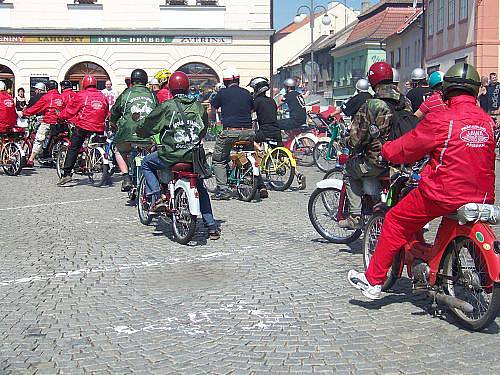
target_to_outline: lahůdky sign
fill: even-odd
[[[232,37],[188,36],[0,36],[0,43],[7,44],[20,44],[25,43],[30,44],[34,43],[39,44],[101,44],[115,44],[119,43],[128,44],[200,44],[232,44]]]

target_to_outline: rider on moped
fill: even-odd
[[[169,88],[174,96],[173,100],[166,101],[157,106],[138,126],[136,131],[138,136],[145,138],[160,134],[161,144],[156,151],[146,156],[142,162],[142,170],[146,183],[147,193],[152,203],[150,212],[157,212],[164,208],[166,203],[160,193],[160,184],[156,173],[161,170],[169,176],[172,165],[179,163],[193,163],[193,149],[205,136],[208,126],[208,115],[202,104],[194,99],[187,98],[189,87],[189,78],[185,73],[178,71],[172,74],[169,81]],[[197,186],[203,220],[208,229],[209,237],[214,240],[220,238],[220,232],[214,218],[209,196],[202,179],[198,179]]]
[[[168,84],[170,78],[172,74],[168,69],[162,69],[155,74],[155,77],[158,81],[160,88],[160,90],[156,92],[156,96],[158,100],[158,103],[163,103],[164,101],[173,99],[173,96],[169,89]]]
[[[365,273],[350,270],[348,274],[348,282],[370,299],[377,299],[381,297],[381,287],[394,258],[405,244],[427,223],[436,218],[451,214],[463,205],[469,203],[493,203],[495,199],[495,154],[494,121],[475,103],[481,83],[479,74],[473,66],[466,63],[458,63],[451,67],[444,76],[443,93],[445,102],[449,108],[425,117],[414,129],[396,140],[385,142],[382,148],[382,157],[393,164],[404,164],[413,163],[421,159],[426,155],[430,155],[430,161],[424,170],[418,188],[414,189],[395,206],[389,210],[385,218],[374,254]]]
[[[13,99],[11,95],[7,91],[6,85],[4,81],[0,81],[0,133],[4,133],[17,126],[17,116],[15,104]]]
[[[403,100],[406,109],[411,112],[410,104],[396,89],[393,83],[393,71],[390,65],[384,62],[377,62],[370,67],[368,74],[368,79],[375,93],[374,98],[366,101],[352,119],[350,134],[345,140],[346,145],[361,156],[349,159],[345,167],[344,178],[346,182],[346,191],[349,203],[349,210],[350,214],[346,219],[338,221],[341,228],[356,229],[362,225],[362,197],[364,193],[371,195],[375,203],[380,197],[380,184],[378,177],[387,172],[387,166],[381,162],[380,154],[381,154],[380,142],[370,136],[369,127],[373,124],[377,126],[380,131],[380,136],[384,141],[389,137],[393,113],[389,105],[386,101],[390,101],[396,104]]]

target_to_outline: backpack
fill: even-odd
[[[412,130],[418,125],[419,119],[412,113],[406,110],[405,109],[405,96],[401,95],[399,103],[389,99],[382,99],[388,106],[393,114],[390,123],[391,127],[388,138],[389,141],[392,141],[398,138]]]

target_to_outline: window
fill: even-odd
[[[432,36],[434,32],[434,17],[433,13],[434,3],[433,1],[430,1],[428,6],[427,17],[427,25],[428,31],[427,29],[428,35],[428,36]]]
[[[443,30],[444,22],[444,0],[437,0],[437,30],[438,32]]]
[[[459,0],[459,20],[463,20],[468,18],[468,0]]]
[[[395,58],[394,51],[391,51],[390,54],[390,65],[394,67],[395,65]]]
[[[197,5],[206,6],[217,6],[218,4],[218,0],[197,0]]]
[[[455,0],[448,0],[448,25],[450,26],[455,24]]]
[[[188,5],[187,2],[187,0],[166,0],[166,5],[177,6],[184,6]]]
[[[395,63],[395,68],[400,68],[401,64],[401,48],[399,48],[396,50]]]

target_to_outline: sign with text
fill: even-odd
[[[220,37],[210,36],[143,36],[139,35],[129,36],[24,36],[20,35],[16,36],[5,35],[0,37],[0,43],[5,44],[21,44],[25,43],[30,44],[171,44],[210,45],[221,45],[232,44],[232,37],[224,36]]]

